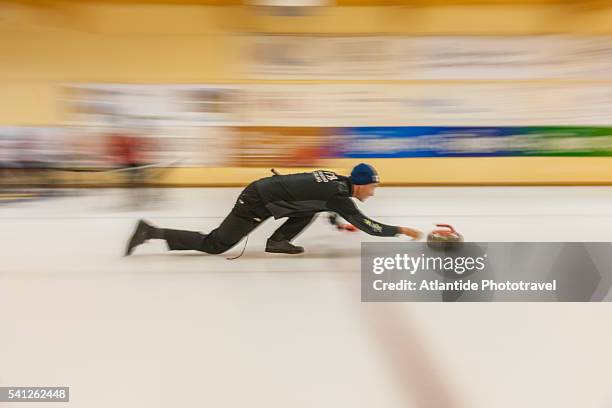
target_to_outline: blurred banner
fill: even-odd
[[[344,150],[341,157],[356,158],[445,157],[512,156],[612,156],[612,128],[578,127],[364,127],[338,129],[343,132]]]
[[[223,166],[227,164],[231,148],[226,135],[230,133],[227,127],[165,127],[161,128],[129,127],[68,126],[60,127],[30,127],[0,127],[0,167],[16,169],[46,168],[61,169],[111,169],[126,166],[138,166],[159,163],[172,163],[173,167]]]
[[[331,128],[283,127],[242,127],[233,129],[234,150],[232,154],[232,164],[242,167],[261,166],[306,167],[319,165],[323,159],[336,157],[340,156],[338,150],[342,144],[341,139],[343,132],[336,132]]]
[[[608,126],[612,124],[612,84],[527,83],[507,81],[491,83],[427,83],[405,84],[249,84],[220,86],[204,85],[89,85],[64,87],[64,106],[65,125],[90,126],[101,128],[143,129],[150,134],[153,129],[167,129],[236,126],[326,127],[379,126],[511,126],[588,125]],[[171,136],[175,131],[159,131]]]
[[[11,126],[9,127],[0,127],[0,168],[48,168],[52,167],[77,165],[81,163],[92,163],[98,159],[100,155],[90,154],[97,149],[76,137],[72,128],[59,127]]]
[[[244,85],[244,95],[247,95],[247,101],[244,105],[246,110],[244,117],[247,124],[266,126],[340,126],[369,125],[391,125],[401,123],[402,107],[401,90],[412,92],[408,87],[366,84],[352,85],[320,84],[316,85],[308,84],[258,84],[256,85]]]
[[[163,84],[143,85],[101,84],[70,84],[63,87],[64,102],[67,112],[67,119],[69,124],[136,127],[141,126],[207,126],[234,125],[240,123],[241,100],[239,87],[229,85],[220,86],[210,85],[167,85]]]
[[[242,74],[248,78],[261,79],[365,79],[386,78],[397,75],[397,67],[394,62],[394,44],[391,38],[384,36],[366,36],[338,37],[318,35],[304,36],[255,34],[253,35],[240,37],[239,41],[242,45],[242,55],[246,57],[243,65],[246,71]]]
[[[557,77],[561,75],[567,54],[571,49],[567,44],[565,38],[560,36],[531,36],[501,37],[455,36],[451,37],[436,36],[432,37],[416,37],[391,39],[396,50],[395,54],[398,67],[397,78],[408,79],[459,80],[534,79]]]
[[[344,158],[472,157],[489,156],[612,156],[612,127],[434,127],[424,126],[402,127],[269,127],[245,126],[241,127],[185,127],[152,129],[148,134],[141,129],[74,127],[39,128],[33,127],[0,127],[0,167],[10,169],[55,169],[106,170],[152,165],[179,167],[267,167],[271,166],[292,167],[320,166],[325,159]]]
[[[291,35],[254,34],[240,37],[244,57],[244,77],[256,79],[378,79],[479,80],[538,79],[556,78],[575,79],[608,79],[612,77],[612,38],[608,36],[529,35],[521,36],[425,36],[411,37],[367,35],[363,36]]]

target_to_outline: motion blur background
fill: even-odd
[[[334,4],[304,1],[292,4],[219,0],[0,1],[0,340],[0,386],[71,386],[71,407],[410,407],[421,408],[610,407],[611,328],[609,304],[546,303],[361,303],[359,283],[361,241],[400,241],[339,232],[320,216],[296,242],[307,250],[295,259],[264,253],[265,240],[280,222],[271,220],[253,232],[243,257],[232,261],[208,254],[167,252],[161,241],[148,242],[127,258],[120,256],[137,218],[145,218],[159,226],[210,232],[230,210],[242,186],[275,168],[284,173],[324,167],[344,173],[363,160],[377,167],[384,185],[370,201],[358,204],[366,214],[388,224],[410,226],[428,232],[436,222],[452,223],[470,242],[612,241],[612,4],[606,1],[534,0],[337,0]],[[238,255],[243,242],[227,254]]]
[[[368,160],[378,167],[387,185],[434,184],[607,184],[612,182],[612,128],[612,6],[604,1],[475,1],[341,0],[336,3],[306,2],[306,7],[277,6],[284,3],[188,0],[66,2],[32,1],[0,1],[0,160],[3,183],[51,183],[69,185],[108,185],[124,183],[129,177],[97,170],[151,164],[160,171],[149,172],[138,181],[156,185],[237,186],[266,174],[269,166],[298,168],[325,167],[345,170],[358,161]],[[34,168],[56,169],[32,179],[23,179]]]

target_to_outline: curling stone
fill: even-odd
[[[437,227],[446,229],[437,229],[428,234],[427,240],[427,244],[429,248],[436,249],[457,249],[462,247],[464,241],[463,236],[456,231],[451,225],[445,224],[436,224]]]

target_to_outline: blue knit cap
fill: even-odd
[[[353,168],[351,172],[350,179],[352,183],[358,185],[362,185],[374,183],[378,183],[379,179],[378,175],[375,169],[371,166],[365,163],[361,163]]]

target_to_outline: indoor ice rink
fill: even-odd
[[[3,229],[0,298],[3,330],[0,342],[1,383],[70,385],[70,407],[254,406],[295,407],[375,406],[380,407],[607,407],[612,401],[608,375],[612,329],[609,320],[610,307],[601,303],[360,303],[360,242],[402,239],[370,237],[360,232],[338,232],[321,217],[295,241],[307,249],[301,256],[264,253],[265,239],[281,221],[269,221],[251,234],[244,256],[231,261],[225,258],[239,254],[243,241],[224,256],[194,252],[167,252],[163,241],[152,241],[137,248],[131,257],[122,257],[125,243],[137,219],[142,217],[160,226],[206,231],[215,227],[233,204],[240,189],[160,189],[153,204],[130,209],[130,190],[74,190],[69,195],[0,206]],[[359,207],[380,222],[412,226],[427,232],[438,222],[452,223],[470,241],[608,241],[612,227],[610,207],[612,189],[605,187],[414,188],[379,188],[377,195]]]

